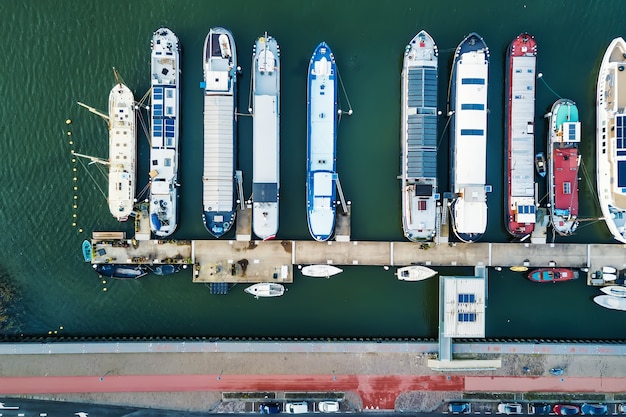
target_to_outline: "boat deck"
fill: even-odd
[[[553,158],[555,174],[554,195],[554,209],[569,210],[571,216],[578,216],[578,148],[563,148],[561,149],[555,149],[553,153]]]
[[[431,267],[442,266],[475,266],[500,267],[525,266],[529,268],[550,267],[579,268],[589,268],[587,283],[600,286],[589,279],[593,273],[605,266],[611,266],[619,270],[626,268],[622,245],[610,244],[542,244],[518,243],[458,243],[450,245],[433,245],[427,250],[422,250],[420,244],[409,242],[334,241],[324,243],[312,241],[231,241],[207,240],[185,241],[138,241],[134,244],[129,239],[91,239],[94,250],[93,264],[105,263],[154,265],[172,263],[194,266],[194,282],[293,282],[293,266],[314,264],[388,266],[405,266],[417,263]],[[281,270],[284,265],[289,265],[289,276],[283,280],[274,277],[274,273]]]
[[[204,168],[202,180],[203,184],[203,206],[205,211],[224,212],[230,212],[234,210],[234,131],[234,100],[232,95],[212,95],[205,97],[204,112]]]

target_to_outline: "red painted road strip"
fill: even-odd
[[[244,391],[353,391],[361,396],[363,407],[393,410],[398,396],[402,393],[410,391],[493,392],[622,392],[626,386],[626,378],[522,377],[506,377],[439,375],[424,376],[404,375],[383,376],[379,375],[211,375],[149,375],[65,376],[31,377],[0,377],[0,394],[39,394],[84,393],[141,392]]]
[[[91,376],[8,377],[0,378],[0,394],[42,394],[106,392],[180,392],[203,391],[355,391],[361,396],[364,407],[378,407],[382,409],[393,409],[398,395],[403,392],[412,391],[461,391],[463,387],[463,376],[410,376],[350,375],[131,375],[119,376],[109,375],[103,377]]]

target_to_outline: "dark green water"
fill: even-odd
[[[278,39],[282,52],[281,239],[309,239],[305,217],[306,71],[311,52],[320,41],[326,40],[333,49],[355,115],[342,120],[339,131],[338,168],[345,193],[353,203],[352,240],[402,240],[399,183],[399,79],[404,46],[421,28],[429,31],[440,47],[440,105],[444,113],[452,51],[468,32],[477,31],[491,48],[488,182],[495,188],[489,196],[489,224],[483,241],[502,242],[508,240],[502,223],[503,117],[504,56],[508,43],[523,30],[535,35],[539,45],[538,69],[552,90],[577,102],[583,122],[583,160],[587,175],[581,185],[581,215],[598,217],[594,173],[595,85],[600,58],[612,38],[625,35],[623,1],[546,1],[420,2],[399,0],[391,2],[311,0],[305,1],[111,1],[29,0],[20,2],[0,1],[5,33],[0,85],[2,132],[0,147],[0,225],[0,265],[21,290],[22,334],[33,337],[57,330],[60,335],[163,336],[435,337],[437,333],[437,281],[409,284],[397,281],[391,271],[370,267],[351,267],[332,280],[311,280],[297,276],[284,298],[257,301],[237,287],[227,296],[212,296],[205,286],[193,284],[188,271],[166,278],[151,276],[136,282],[102,282],[81,259],[80,244],[94,230],[130,230],[131,225],[119,225],[109,214],[105,200],[88,174],[104,186],[105,180],[93,166],[88,170],[71,162],[70,150],[107,157],[106,123],[75,104],[78,100],[106,110],[108,93],[114,82],[113,65],[139,99],[148,89],[151,32],[164,24],[176,32],[183,46],[180,223],[174,239],[209,239],[201,220],[202,125],[201,58],[203,41],[210,26],[226,26],[234,32],[243,73],[240,82],[240,109],[247,109],[252,44],[266,30]],[[590,301],[597,292],[582,281],[538,287],[512,272],[490,272],[487,337],[596,338],[625,338],[624,313],[605,310]],[[251,118],[239,118],[239,166],[243,171],[247,191],[251,184]],[[557,97],[540,81],[537,90],[537,137],[543,148],[546,126],[542,117]],[[589,223],[580,228],[575,236],[557,242],[612,242],[604,223]],[[440,184],[448,184],[448,139],[441,119]],[[139,190],[147,182],[147,141],[140,138]],[[467,274],[471,269],[441,269],[442,274]]]

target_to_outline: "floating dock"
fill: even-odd
[[[375,266],[403,266],[417,264],[438,267],[461,266],[473,267],[478,266],[508,268],[518,266],[530,268],[545,267],[559,267],[588,269],[588,285],[602,285],[591,281],[592,274],[604,266],[610,266],[619,270],[626,269],[626,244],[543,244],[521,243],[473,243],[423,244],[411,242],[333,241],[324,242],[282,240],[258,241],[232,240],[228,241],[216,240],[170,241],[151,240],[141,241],[123,238],[113,233],[98,232],[99,239],[92,239],[94,257],[92,263],[138,264],[153,265],[172,263],[194,266],[193,281],[199,283],[222,282],[272,282],[289,283],[293,281],[293,268],[297,265],[321,264]]]

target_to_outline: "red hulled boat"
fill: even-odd
[[[566,281],[578,278],[578,272],[570,269],[562,268],[542,268],[531,271],[528,275],[528,279],[534,282],[544,283],[547,282],[557,282]]]
[[[517,36],[509,45],[506,78],[507,99],[506,103],[505,172],[506,189],[505,198],[505,224],[508,232],[516,238],[522,238],[529,235],[533,232],[536,219],[536,205],[534,171],[535,154],[534,149],[534,128],[537,44],[533,36],[524,33]]]

